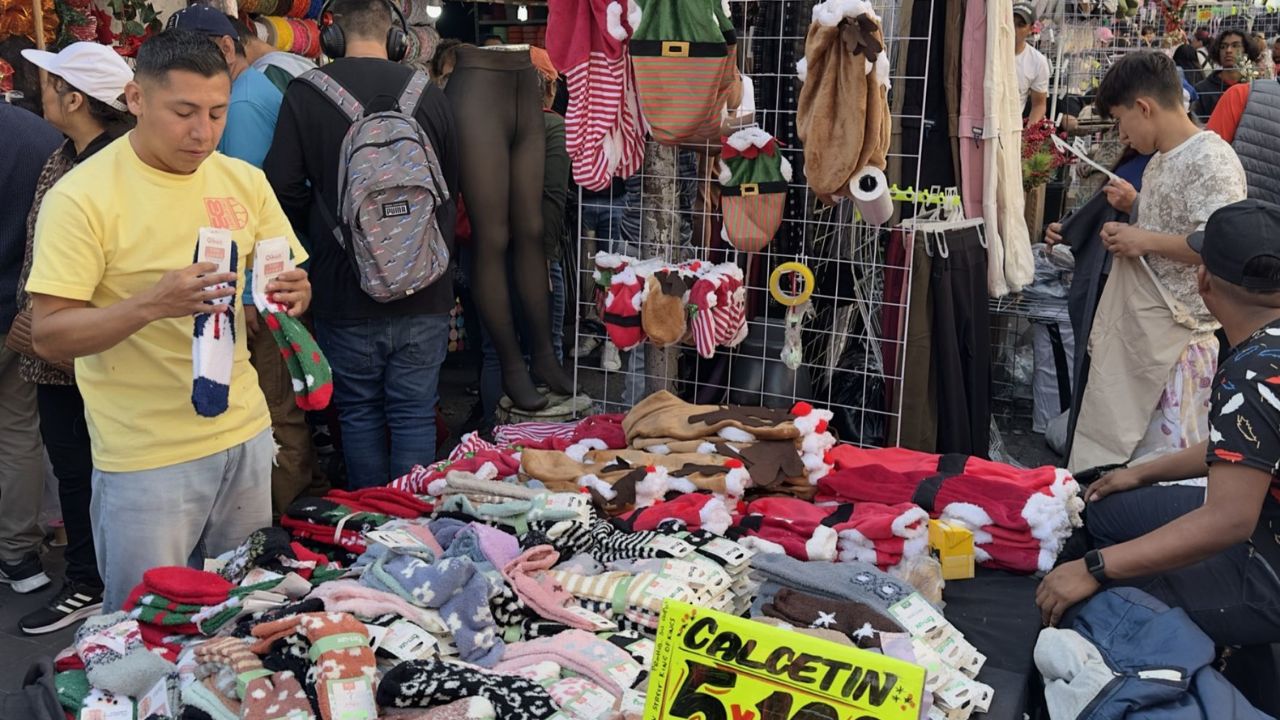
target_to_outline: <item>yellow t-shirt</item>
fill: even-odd
[[[297,262],[306,258],[263,173],[249,164],[214,153],[190,176],[168,174],[142,163],[125,135],[63,177],[46,195],[37,221],[34,262],[27,288],[30,292],[87,302],[91,308],[107,307],[153,287],[164,273],[189,266],[194,260],[200,227],[231,229],[238,253],[234,359],[228,410],[212,419],[197,415],[192,404],[192,316],[154,321],[107,351],[75,360],[77,383],[85,401],[95,466],[105,472],[130,472],[160,468],[217,454],[251,439],[270,425],[268,409],[249,359],[240,297],[256,240],[287,236]]]

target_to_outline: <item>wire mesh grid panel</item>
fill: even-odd
[[[721,211],[717,205],[719,146],[673,148],[649,142],[641,172],[601,193],[580,192],[577,242],[567,249],[566,267],[576,267],[574,333],[573,362],[579,384],[598,400],[597,409],[622,412],[650,394],[664,388],[690,401],[790,407],[801,399],[837,411],[833,427],[847,441],[869,445],[893,444],[899,410],[891,397],[893,384],[901,381],[902,341],[881,333],[883,317],[906,318],[907,305],[883,297],[884,277],[891,272],[906,281],[910,269],[887,255],[889,233],[862,223],[849,200],[824,205],[805,184],[803,148],[796,134],[796,105],[801,85],[795,67],[803,52],[815,0],[731,0],[729,4],[738,38],[736,63],[754,88],[755,123],[778,139],[781,154],[792,166],[781,230],[757,253],[738,252],[721,238]],[[600,317],[601,294],[593,280],[594,254],[602,250],[641,259],[658,258],[667,262],[732,263],[742,271],[746,302],[747,337],[733,348],[717,347],[712,357],[704,357],[687,341],[663,349],[646,342],[629,351],[615,352]],[[812,313],[792,325],[792,339],[802,358],[793,370],[781,361],[788,342],[787,308],[772,299],[768,288],[772,271],[789,260],[801,262],[813,271]],[[899,57],[909,45],[928,56],[929,36],[913,37],[900,26],[898,0],[875,0],[891,68],[890,106],[896,93],[926,93],[926,71],[909,75]],[[912,177],[888,177],[895,184],[914,187],[921,146],[915,137],[890,149],[890,164],[903,159]],[[893,113],[894,127],[924,125],[921,114]],[[915,13],[927,12],[925,27],[931,27],[934,2],[917,2]],[[798,289],[796,275],[782,278],[784,289]]]

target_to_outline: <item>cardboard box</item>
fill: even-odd
[[[943,580],[952,580],[969,579],[974,577],[974,551],[973,532],[963,527],[946,521],[934,519],[929,521],[929,545],[938,558],[942,568]]]

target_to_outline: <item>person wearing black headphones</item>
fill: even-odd
[[[317,340],[332,365],[349,482],[353,488],[385,484],[417,463],[432,463],[435,455],[435,407],[440,367],[447,353],[449,313],[455,303],[450,273],[413,295],[387,303],[378,302],[363,291],[347,251],[336,240],[331,222],[339,215],[339,171],[342,142],[352,122],[312,83],[299,81],[288,85],[264,170],[280,202],[311,255],[311,273],[315,298],[312,308]],[[408,26],[399,8],[388,0],[331,0],[321,11],[321,40],[325,54],[335,60],[319,69],[358,101],[366,113],[392,110],[416,71],[401,62],[406,52]],[[413,114],[437,153],[450,197],[436,206],[436,220],[453,258],[458,184],[458,156],[453,117],[443,91],[429,82]]]

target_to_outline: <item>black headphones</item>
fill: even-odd
[[[342,28],[334,22],[330,7],[334,0],[326,0],[322,6],[319,18],[321,47],[325,55],[333,59],[342,58],[346,53],[346,40]],[[408,47],[407,35],[409,27],[403,12],[394,0],[381,0],[389,7],[399,26],[394,23],[388,30],[386,40],[386,49],[389,60],[397,62],[401,61],[407,53]]]

